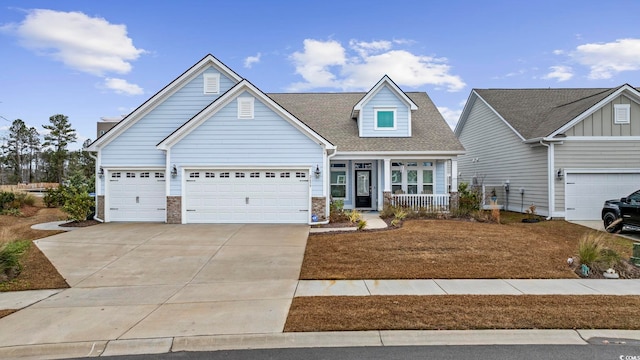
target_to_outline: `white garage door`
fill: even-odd
[[[108,201],[109,221],[165,222],[166,218],[165,176],[164,171],[152,171],[117,170],[108,172]]]
[[[187,223],[309,223],[309,170],[269,170],[191,170],[186,172],[186,184],[185,188],[186,196],[185,210]]]
[[[640,174],[634,173],[568,173],[566,176],[566,207],[565,218],[568,220],[600,220],[602,207],[605,200],[620,198],[629,195],[634,191],[640,189]]]

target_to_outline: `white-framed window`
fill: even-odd
[[[154,172],[154,177],[157,178],[162,178],[166,177],[164,175],[164,173],[160,172],[156,172],[155,174]]]
[[[198,178],[200,177],[200,173],[198,172],[190,172],[189,175],[190,178]]]
[[[231,177],[228,175],[231,173],[227,172],[223,172],[221,173],[220,173],[219,177],[222,178],[227,178]]]
[[[629,124],[630,122],[630,104],[614,104],[614,123],[617,124]]]
[[[136,177],[136,173],[132,172],[127,172],[126,175],[127,178],[134,178]]]
[[[375,107],[374,110],[374,130],[395,130],[397,121],[396,120],[396,109],[391,107]]]
[[[213,172],[205,172],[205,178],[215,178],[215,173]]]
[[[143,172],[141,173],[140,174],[140,178],[148,178],[150,177],[150,173],[148,172]]]
[[[121,178],[121,173],[119,172],[113,172],[115,173],[111,173],[111,178]]]
[[[277,175],[273,172],[266,172],[265,175],[266,178],[275,178],[276,176]]]
[[[235,174],[235,178],[245,178],[245,173],[243,172],[236,172]]]
[[[220,89],[219,85],[220,81],[220,74],[214,73],[208,73],[203,75],[204,85],[204,94],[219,94]]]
[[[254,119],[254,97],[238,97],[237,99],[238,115],[238,119]]]
[[[410,161],[408,162],[400,161],[391,163],[391,189],[393,194],[434,194],[435,187],[434,176],[435,169],[434,162],[427,161],[423,162]]]
[[[260,172],[251,172],[250,174],[250,178],[260,178]]]
[[[347,197],[347,168],[345,163],[332,163],[330,166],[330,187],[331,197],[335,199],[343,199]]]
[[[280,174],[280,178],[290,178],[290,172],[281,172]]]
[[[303,172],[296,172],[296,178],[305,178],[307,177],[307,173]]]

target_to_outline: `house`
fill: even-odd
[[[605,200],[625,196],[640,188],[640,92],[628,84],[613,88],[537,89],[473,89],[454,132],[468,152],[459,158],[458,168],[460,181],[468,182],[483,187],[485,195],[496,189],[499,205],[514,211],[525,211],[532,204],[536,206],[537,214],[570,220],[598,220]]]
[[[403,201],[447,207],[449,199],[449,189],[457,188],[451,173],[463,149],[426,93],[403,91],[386,75],[367,93],[298,93],[266,94],[211,55],[207,55],[153,96],[86,148],[96,154],[97,218],[102,221],[142,221],[176,223],[318,223],[327,220],[330,200],[343,199],[346,208],[381,210],[385,201],[394,201],[402,195]]]

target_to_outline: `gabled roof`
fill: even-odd
[[[636,101],[640,101],[640,93],[628,84],[614,88],[516,89],[473,89],[456,130],[456,134],[459,134],[469,114],[471,104],[479,98],[483,101],[499,116],[524,140],[548,137],[560,133],[592,113],[624,92],[629,95]]]
[[[385,84],[401,99],[410,106],[410,110],[417,110],[418,106],[387,76],[389,75],[384,75],[383,78],[376,83],[371,90],[370,90],[357,102],[353,108],[352,118],[356,112],[362,110],[362,108]]]
[[[328,149],[332,149],[336,147],[311,128],[297,118],[270,98],[247,80],[244,79],[215,100],[192,118],[177,129],[158,144],[157,148],[161,150],[166,150],[170,148],[194,130],[218,111],[235,99],[239,95],[245,91],[250,93],[264,103],[274,111],[280,114],[284,119],[297,128],[304,134],[317,143],[324,146]]]
[[[135,123],[152,109],[178,90],[187,82],[200,73],[211,66],[215,67],[219,71],[226,76],[238,82],[242,80],[240,76],[209,53],[202,59],[187,70],[145,102],[128,115],[110,130],[87,147],[87,151],[96,151],[107,144]]]
[[[307,125],[315,130],[337,147],[339,152],[412,152],[431,153],[435,152],[452,153],[463,153],[464,149],[426,93],[422,92],[408,92],[405,96],[417,108],[412,114],[412,137],[373,137],[363,138],[359,137],[358,124],[351,117],[353,105],[359,102],[368,93],[358,92],[351,93],[289,93],[267,94],[274,100]]]

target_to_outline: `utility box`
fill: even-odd
[[[634,265],[639,266],[640,266],[640,243],[636,243],[638,242],[634,243],[633,244],[633,255],[630,260]]]

